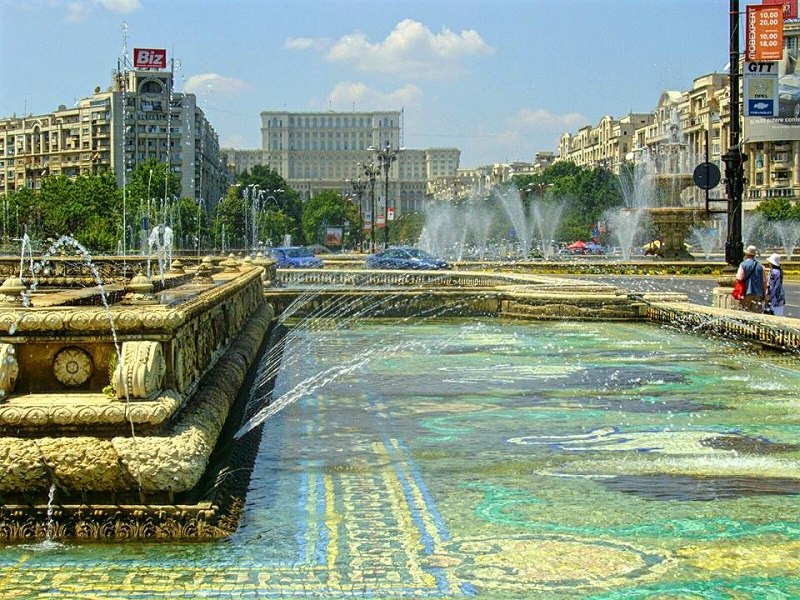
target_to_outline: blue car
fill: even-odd
[[[425,251],[413,247],[403,246],[391,247],[383,251],[371,255],[366,258],[366,267],[370,269],[389,269],[426,270],[449,269],[450,265],[446,261],[433,256]]]
[[[323,268],[323,261],[314,254],[313,250],[301,247],[277,247],[271,249],[271,256],[276,262],[278,268]]]

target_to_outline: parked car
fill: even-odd
[[[276,247],[271,249],[271,256],[276,262],[278,268],[323,268],[323,261],[315,255],[313,250],[309,248],[299,247]]]
[[[450,265],[444,260],[436,257],[423,250],[408,246],[389,247],[383,251],[374,254],[367,257],[365,263],[367,268],[374,269],[419,269],[426,270],[449,269]]]

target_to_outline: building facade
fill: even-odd
[[[115,74],[112,86],[104,92],[97,88],[91,96],[81,99],[72,109],[61,105],[54,113],[0,119],[0,193],[12,192],[23,188],[39,189],[44,177],[51,175],[78,176],[113,170],[119,187],[124,187],[128,174],[139,164],[152,158],[164,163],[180,180],[181,196],[205,200],[209,208],[223,195],[228,184],[227,174],[220,159],[218,136],[197,105],[195,95],[172,92],[172,73],[167,71],[134,70]]]
[[[635,160],[645,154],[660,155],[669,139],[676,121],[692,165],[708,162],[716,164],[724,178],[725,166],[722,160],[730,145],[730,76],[726,73],[713,73],[696,78],[688,91],[667,91],[662,94],[652,115],[632,115],[633,137],[629,139],[626,134],[627,127],[607,116],[595,126],[586,126],[574,134],[566,133],[561,136],[557,160],[569,160],[586,167],[608,167],[617,173],[624,159]],[[776,139],[768,141],[748,141],[746,123],[742,137],[742,149],[745,154],[743,208],[746,212],[755,210],[760,202],[769,198],[781,197],[796,201],[800,198],[800,139]],[[795,20],[784,23],[784,60],[780,63],[781,71],[795,77],[797,58],[800,54],[800,22]],[[705,191],[690,185],[681,195],[684,205],[700,206],[705,204]],[[725,209],[723,202],[713,203],[727,197],[722,183],[707,193],[713,210]],[[787,137],[795,138],[800,136],[793,131]],[[740,80],[740,98],[744,97]],[[800,113],[800,101],[794,111]],[[628,146],[630,153],[623,152]]]
[[[402,112],[396,111],[362,112],[310,112],[264,111],[261,115],[261,150],[223,148],[230,173],[237,174],[260,163],[276,171],[305,201],[324,190],[334,190],[350,195],[350,182],[365,178],[364,165],[377,164],[377,151],[389,146],[396,154],[396,159],[391,163],[388,180],[388,206],[394,209],[394,216],[398,217],[407,212],[424,210],[430,181],[438,177],[454,175],[459,168],[460,152],[457,148],[409,149],[400,147]],[[376,206],[379,216],[385,213],[386,173],[381,171],[375,183]]]

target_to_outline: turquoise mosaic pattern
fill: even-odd
[[[303,332],[287,350],[277,393],[287,392],[317,372],[331,369],[327,384],[310,391],[267,422],[241,527],[230,539],[216,543],[7,546],[0,549],[0,597],[7,598],[498,598],[689,599],[800,598],[800,371],[796,360],[744,351],[735,344],[703,339],[645,325],[598,323],[507,323],[458,320],[402,324],[374,321],[341,330],[331,327]],[[363,350],[369,359],[360,368],[336,374],[336,367]]]

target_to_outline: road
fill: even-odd
[[[620,288],[633,292],[666,291],[684,293],[688,296],[689,302],[710,306],[713,288],[718,286],[714,278],[699,276],[638,276],[582,275],[578,278],[596,280],[612,284]],[[785,316],[789,317],[800,318],[800,282],[784,281],[787,303],[785,309]]]

